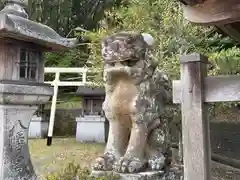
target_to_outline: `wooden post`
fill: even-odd
[[[82,82],[85,84],[87,80],[87,71],[84,71],[82,75]]]
[[[58,86],[60,75],[60,73],[58,72],[55,73],[54,88],[54,93],[52,99],[51,111],[50,116],[49,126],[47,140],[47,146],[51,146],[52,142],[53,129],[54,125],[55,116],[56,108],[57,99],[58,91]]]
[[[182,107],[182,126],[184,163],[185,169],[184,175],[186,180],[207,180],[211,179],[210,152],[209,122],[208,122],[205,109],[207,104],[203,107],[203,103],[224,102],[234,102],[240,100],[240,75],[224,76],[206,76],[206,58],[200,55],[196,54],[195,55],[185,56],[181,58],[181,80],[173,80],[173,102],[177,104],[181,103]],[[236,161],[231,161],[213,155],[213,160],[228,162],[229,165],[235,166],[237,165]]]
[[[211,180],[211,163],[210,138],[209,121],[205,117],[207,112],[204,107],[204,78],[206,75],[206,66],[207,58],[204,57],[198,54],[192,54],[194,55],[182,56],[181,59],[181,77],[182,97],[181,105],[182,113],[182,126],[183,148],[184,170],[184,180]]]

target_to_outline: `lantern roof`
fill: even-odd
[[[6,0],[5,6],[0,12],[0,38],[9,38],[29,42],[40,45],[44,47],[49,51],[62,50],[75,47],[77,43],[77,38],[67,38],[61,37],[58,33],[48,26],[28,19],[28,15],[25,9],[27,8],[28,4],[28,0]]]

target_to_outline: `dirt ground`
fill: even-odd
[[[213,180],[240,180],[240,170],[238,169],[232,168],[232,167],[221,164],[214,162],[212,162],[212,174]]]
[[[50,147],[46,146],[46,140],[29,140],[29,146],[32,162],[34,166],[36,172],[42,179],[48,174],[52,172],[58,172],[62,169],[69,163],[74,162],[79,164],[83,167],[90,167],[93,160],[102,152],[103,152],[104,146],[103,144],[85,144],[76,142],[74,138],[58,139],[54,138],[53,143]]]
[[[81,167],[90,167],[95,158],[102,153],[104,148],[104,144],[85,144],[76,142],[74,138],[57,139],[53,139],[53,143],[51,147],[46,146],[46,140],[29,140],[29,146],[32,160],[36,173],[39,175],[40,179],[44,179],[44,178],[48,173],[61,171],[67,164],[71,162],[75,162],[81,165]],[[212,170],[213,180],[240,180],[240,170],[227,166],[213,162],[212,165]]]

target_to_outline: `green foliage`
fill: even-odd
[[[217,75],[221,74],[228,75],[235,75],[240,73],[240,60],[239,62],[240,56],[240,49],[236,47],[233,47],[233,48],[221,50],[221,51],[213,53],[209,58],[210,61],[214,63],[215,67],[215,68],[212,72],[213,75]]]
[[[51,0],[28,0],[28,13],[31,19],[42,23],[50,26],[59,33],[64,36],[65,36],[73,29],[80,26],[85,29],[91,30],[97,28],[99,20],[103,18],[105,9],[112,7],[115,3],[118,4],[120,0],[104,0],[106,1],[98,0],[59,0],[55,1]],[[3,2],[0,1],[0,7],[3,7]]]
[[[201,53],[209,57],[212,66],[209,71],[209,75],[220,75],[239,74],[239,49],[236,42],[229,38],[222,35],[213,27],[206,27],[194,25],[184,19],[181,6],[178,1],[172,0],[108,0],[104,1],[96,0],[71,0],[73,1],[61,0],[57,1],[29,0],[29,12],[31,19],[39,21],[50,26],[62,35],[66,36],[73,28],[80,27],[92,31],[84,33],[85,37],[83,42],[83,33],[76,34],[81,41],[78,48],[66,52],[48,53],[46,57],[46,62],[45,66],[72,67],[82,67],[86,65],[94,69],[97,76],[93,79],[95,83],[94,86],[103,86],[103,63],[101,55],[101,39],[107,35],[120,31],[133,31],[150,33],[155,39],[155,46],[154,57],[159,61],[159,68],[163,69],[168,74],[171,79],[179,79],[179,55],[195,52]],[[45,79],[49,79],[52,75],[48,75]],[[74,36],[71,32],[69,35]]]
[[[74,163],[69,163],[65,169],[64,168],[62,172],[56,174],[52,174],[48,175],[46,179],[49,180],[116,180],[120,179],[119,176],[113,175],[112,174],[108,176],[100,177],[92,177],[90,176],[90,172],[89,170],[85,168],[83,169],[78,165]]]
[[[219,46],[219,39],[221,35],[217,34],[212,27],[207,27],[195,26],[184,19],[180,5],[176,2],[171,0],[162,1],[156,0],[147,1],[143,0],[135,0],[126,5],[122,5],[118,8],[113,8],[106,12],[106,18],[101,23],[102,27],[95,31],[86,33],[87,38],[92,42],[88,45],[91,51],[89,61],[95,62],[97,67],[102,67],[102,63],[100,42],[103,37],[118,31],[127,31],[146,32],[151,34],[155,39],[155,50],[154,55],[157,60],[158,58],[159,67],[166,71],[170,78],[174,79],[179,78],[179,55],[194,52],[199,52],[206,55],[210,54],[214,51],[224,49],[223,45]]]
[[[154,57],[158,60],[160,68],[167,73],[170,79],[179,79],[180,73],[180,68],[179,59],[180,55],[196,52],[208,56],[212,65],[209,68],[209,75],[217,75],[240,74],[240,62],[239,60],[240,50],[237,46],[238,44],[230,38],[224,36],[213,27],[206,27],[194,25],[186,20],[183,16],[182,9],[179,3],[173,0],[167,0],[163,1],[155,0],[134,0],[125,2],[105,12],[105,17],[101,22],[101,27],[95,31],[85,33],[87,38],[92,42],[88,44],[90,51],[90,56],[88,60],[93,64],[100,69],[103,67],[101,53],[101,39],[115,32],[124,31],[133,31],[142,33],[143,32],[149,33],[155,38],[155,46]],[[230,106],[239,104],[233,103]]]
[[[102,22],[102,27],[93,32],[87,33],[87,37],[91,40],[89,47],[91,50],[91,59],[97,59],[97,63],[98,65],[101,58],[100,53],[100,40],[105,36],[121,30],[127,31],[146,32],[151,34],[155,39],[155,50],[154,55],[159,61],[159,66],[167,71],[171,78],[177,78],[179,75],[179,55],[195,52],[198,52],[212,57],[212,61],[219,63],[219,58],[221,55],[221,59],[225,59],[225,54],[219,52],[224,51],[228,52],[228,58],[235,57],[237,50],[233,47],[235,42],[227,37],[223,37],[221,34],[217,33],[213,27],[207,27],[197,26],[185,20],[183,16],[181,6],[176,2],[172,0],[161,1],[157,0],[145,1],[147,0],[135,0],[126,5],[111,9],[106,12],[106,17]]]

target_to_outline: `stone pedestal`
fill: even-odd
[[[2,173],[0,175],[2,180],[15,180],[19,179],[24,180],[35,180],[36,176],[31,162],[30,157],[27,140],[28,131],[28,127],[32,114],[37,110],[37,106],[11,105],[0,105],[0,129],[1,139],[0,141],[1,145],[0,154],[1,162],[0,169]]]
[[[87,115],[85,116],[76,118],[77,125],[76,136],[76,140],[80,142],[92,142],[105,143],[105,130],[104,126],[105,118],[100,116],[95,116],[91,115],[87,116]]]
[[[132,174],[126,174],[113,172],[107,171],[92,171],[92,172],[91,176],[98,177],[109,175],[113,174],[120,178],[119,180],[183,180],[182,175],[182,170],[178,168],[172,168],[168,170],[164,172],[165,171],[149,171]]]
[[[47,137],[47,134],[49,122],[45,120],[41,117],[39,117],[35,115],[31,118],[30,126],[29,124],[28,138],[42,138]]]
[[[0,161],[0,180],[36,180],[36,175],[33,168],[30,157],[28,146],[28,131],[31,118],[35,112],[38,108],[38,104],[47,102],[52,94],[52,90],[50,87],[43,84],[35,84],[29,85],[13,84],[17,82],[9,81],[5,82],[3,80],[0,84]]]
[[[98,177],[109,175],[111,175],[111,174],[115,175],[121,179],[118,180],[160,180],[164,173],[164,172],[159,171],[153,172],[145,172],[133,174],[126,174],[118,173],[107,171],[93,171],[91,175],[91,176]]]

